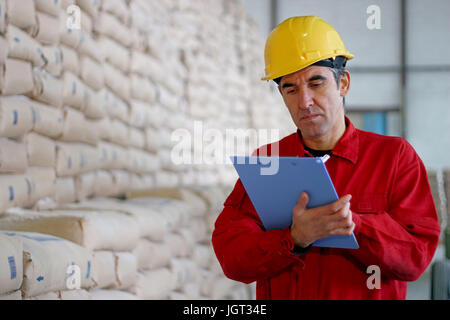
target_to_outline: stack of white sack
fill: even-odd
[[[186,270],[186,265],[178,266],[174,269],[173,258],[182,257],[186,260],[191,256],[195,242],[191,232],[186,228],[193,212],[196,212],[196,206],[180,200],[168,198],[147,198],[122,201],[105,198],[96,198],[78,203],[64,205],[64,210],[113,210],[131,215],[138,221],[140,238],[133,254],[137,257],[138,279],[134,287],[128,290],[135,294],[141,299],[168,299],[173,290],[182,288],[183,284],[190,279],[185,276]],[[112,260],[106,252],[101,252],[103,261]],[[193,268],[191,263],[190,274],[194,274]],[[103,288],[111,289],[106,282]]]
[[[168,265],[168,269],[176,276],[173,289],[168,298],[173,299],[206,299],[210,298],[207,291],[202,289],[203,284],[202,280],[206,271],[204,267],[209,267],[209,261],[210,257],[208,249],[209,237],[204,217],[207,212],[208,208],[207,202],[194,191],[188,188],[178,188],[176,189],[155,189],[144,192],[135,192],[128,194],[128,203],[135,203],[146,207],[154,205],[159,201],[163,203],[168,201],[172,202],[176,201],[185,204],[183,209],[184,215],[183,220],[171,227],[171,232],[166,235],[165,239],[171,253],[171,258]],[[160,248],[154,244],[148,243],[141,243],[144,252],[144,248],[153,252],[160,252]],[[154,272],[145,272],[151,280],[150,274]],[[167,273],[161,271],[160,277]],[[146,266],[152,268],[152,264]],[[191,208],[190,212],[187,211]]]
[[[196,194],[204,199],[208,205],[207,211],[203,218],[209,236],[197,249],[194,256],[197,262],[202,265],[201,282],[202,284],[201,289],[203,294],[213,299],[231,299],[242,300],[254,298],[255,290],[254,284],[250,285],[246,285],[242,283],[231,280],[225,277],[216,257],[211,242],[211,235],[214,230],[214,224],[218,216],[223,209],[223,204],[230,191],[229,188],[215,187],[197,187],[192,189]]]
[[[6,288],[16,288],[19,283],[22,299],[38,298],[42,295],[55,295],[61,298],[61,292],[76,290],[80,293],[94,285],[92,272],[93,268],[92,264],[93,258],[92,251],[64,239],[45,234],[14,231],[0,231],[1,242],[7,244],[16,242],[15,247],[16,251],[12,256],[8,257],[9,271],[4,273],[12,276]],[[67,299],[74,293],[66,293]],[[14,278],[16,280],[16,285],[12,286]]]
[[[137,280],[137,259],[133,252],[138,243],[140,229],[137,220],[132,216],[123,212],[102,210],[67,210],[33,211],[14,208],[7,211],[0,219],[0,229],[39,232],[43,232],[69,240],[93,251],[92,267],[93,265],[92,278],[93,284],[90,289],[110,288],[117,290],[126,290],[135,284]]]
[[[0,232],[0,300],[18,300],[22,299],[20,288],[21,288],[23,279],[23,244],[20,238],[7,236]]]

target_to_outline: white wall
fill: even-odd
[[[407,90],[407,131],[408,139],[416,149],[426,165],[435,168],[450,167],[450,72],[415,72],[409,74]],[[408,64],[415,66],[431,65],[438,66],[447,66],[448,71],[450,68],[450,20],[448,16],[450,12],[450,0],[435,0],[431,6],[429,2],[418,0],[408,0],[408,22],[407,27],[409,31],[407,50]]]

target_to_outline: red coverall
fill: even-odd
[[[257,281],[256,299],[406,299],[406,281],[414,281],[421,275],[430,263],[436,249],[440,233],[440,227],[424,165],[410,144],[401,138],[384,136],[356,129],[346,117],[346,131],[333,150],[331,157],[325,164],[339,196],[352,194],[351,207],[353,220],[356,225],[354,232],[360,247],[356,250],[313,247],[307,253],[300,255],[290,252],[295,247],[288,229],[263,231],[263,225],[239,179],[225,202],[223,210],[217,219],[212,237],[212,243],[217,257],[226,276],[234,280],[246,283]],[[279,141],[279,156],[311,156],[304,148],[299,133],[294,133]],[[381,289],[369,289],[366,282],[373,273],[366,273],[369,265],[377,265],[381,272]],[[269,144],[267,154],[271,155]]]

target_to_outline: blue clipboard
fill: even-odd
[[[309,196],[308,209],[331,203],[339,199],[322,158],[279,157],[241,156],[232,156],[231,160],[266,230],[282,229],[292,224],[292,211],[302,192],[307,192]],[[351,249],[359,249],[356,237],[352,234],[348,236],[338,235],[320,239],[314,242],[312,246]]]

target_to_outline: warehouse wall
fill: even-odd
[[[450,49],[450,21],[448,17],[450,10],[450,2],[445,0],[434,1],[432,6],[428,6],[424,1],[408,1],[407,10],[408,14],[407,25],[409,35],[407,43],[407,63],[416,70],[409,73],[407,91],[407,132],[409,141],[415,146],[422,159],[429,167],[438,168],[450,168],[450,130],[450,57],[448,53]]]

